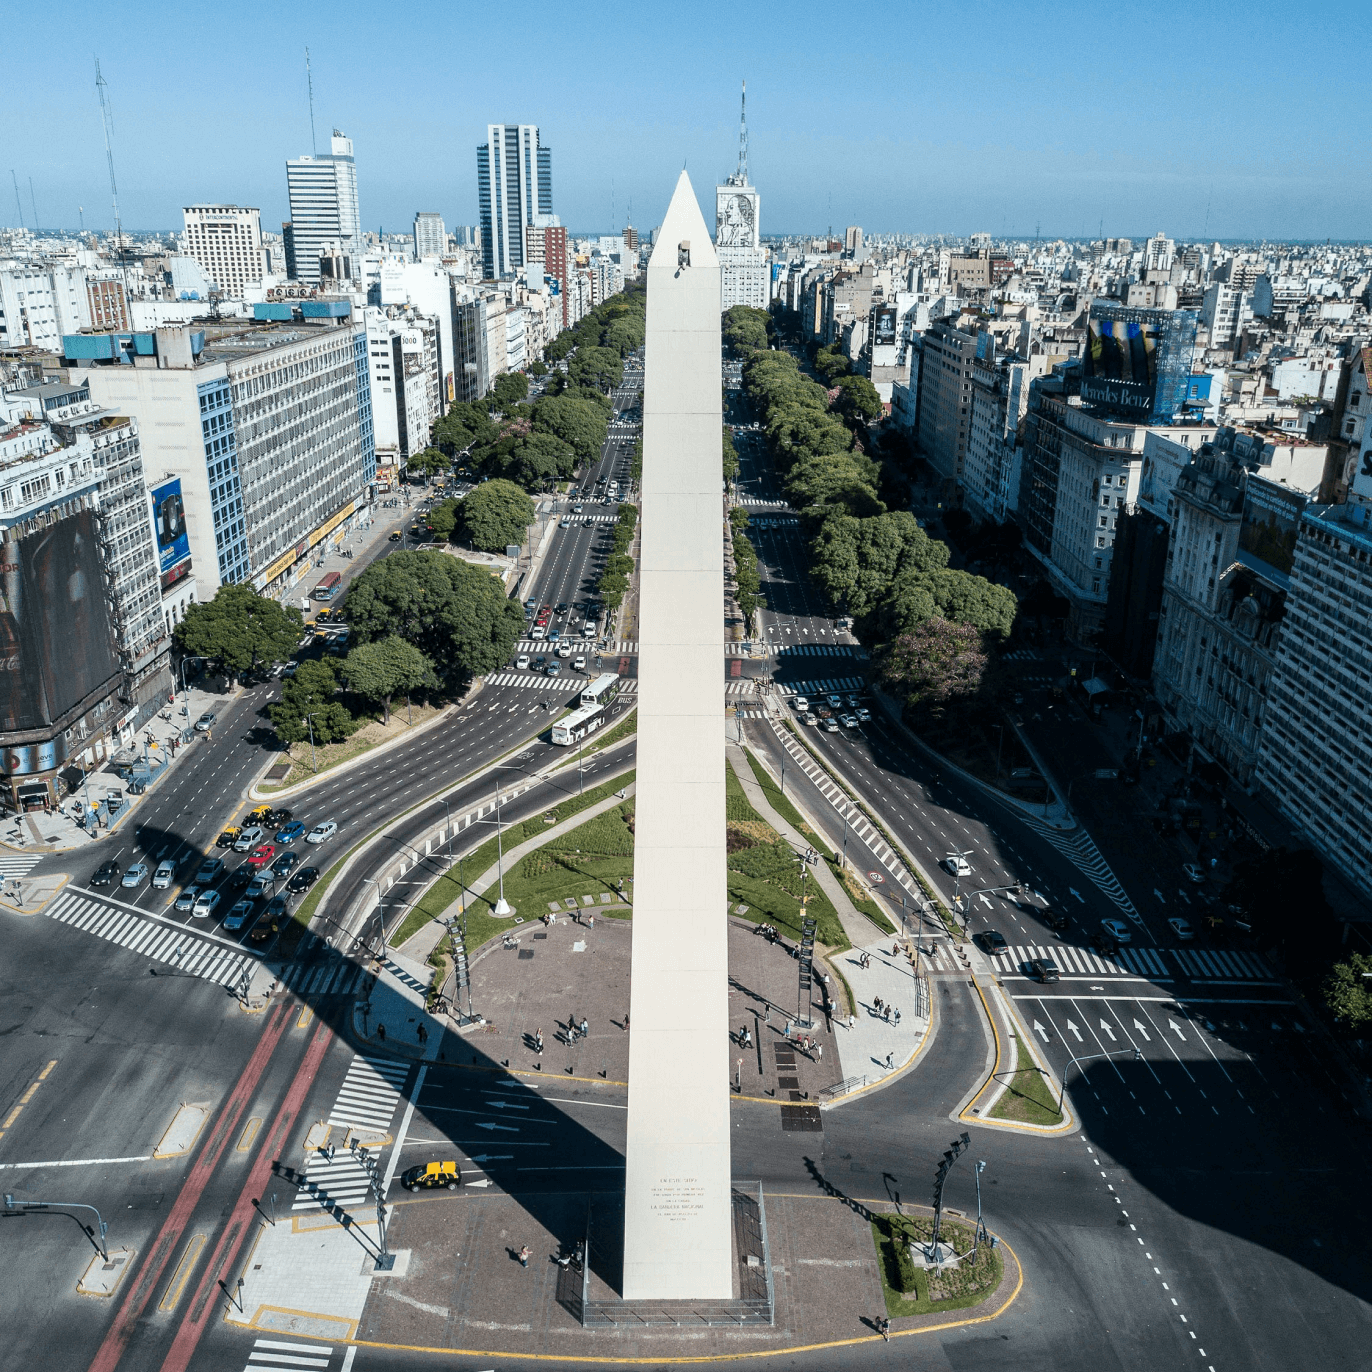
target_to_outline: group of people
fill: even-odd
[[[901,1017],[898,1009],[889,1003],[884,1001],[879,995],[874,995],[872,1005],[872,1013],[877,1017],[882,1019],[889,1024],[898,1025]]]
[[[768,923],[763,923],[755,926],[755,932],[763,935],[769,943],[774,943],[778,941],[780,936],[776,927]]]

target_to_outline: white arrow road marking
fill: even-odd
[[[986,896],[986,894],[978,893],[982,902],[988,909],[992,908],[992,904]]]
[[[1083,896],[1074,888],[1069,888],[1071,894],[1078,899],[1079,902],[1086,903]]]
[[[1151,1039],[1144,1025],[1136,1018],[1133,1021],[1135,1027],[1141,1034],[1145,1040],[1151,1042]]]
[[[485,1163],[494,1160],[513,1160],[514,1155],[486,1155],[484,1154],[471,1157],[471,1161],[477,1163]]]
[[[512,1109],[527,1110],[531,1108],[529,1105],[511,1102],[507,1100],[495,1099],[488,1099],[487,1104],[492,1108],[504,1110],[505,1109]]]
[[[1067,1025],[1068,1029],[1073,1033],[1079,1043],[1084,1042],[1083,1037],[1077,1026],[1072,1021],[1068,1020]]]
[[[1169,1020],[1169,1026],[1177,1035],[1182,1041],[1186,1041],[1186,1037],[1183,1033],[1180,1027],[1175,1020]]]
[[[1101,1018],[1100,1027],[1109,1037],[1112,1042],[1117,1041],[1112,1029],[1105,1019]]]
[[[1161,891],[1154,887],[1153,893],[1155,896],[1161,903],[1166,904],[1165,899]]]
[[[1035,1030],[1041,1037],[1046,1045],[1050,1040],[1048,1033],[1036,1019],[1033,1026]]]
[[[520,1132],[519,1128],[512,1126],[506,1126],[493,1123],[479,1122],[475,1127],[484,1129],[490,1131],[499,1130],[505,1132]]]
[[[1178,894],[1188,905],[1192,903],[1189,897],[1185,891],[1179,889]]]
[[[466,1186],[481,1188],[488,1187],[491,1183],[489,1178],[484,1178],[478,1181],[473,1181],[465,1183]]]

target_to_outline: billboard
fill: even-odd
[[[894,346],[896,342],[896,333],[897,312],[894,306],[883,306],[875,311],[873,342],[874,346]]]
[[[104,592],[104,577],[92,511],[84,510],[26,536],[0,544],[0,732],[47,728],[80,702],[119,675],[120,667]]]
[[[180,479],[173,479],[152,489],[150,493],[153,505],[154,525],[163,592],[187,575],[190,569],[190,551]]]
[[[1239,536],[1239,548],[1250,559],[1256,559],[1288,577],[1293,567],[1300,519],[1307,502],[1302,494],[1257,477],[1250,477],[1245,488],[1243,519]]]
[[[1083,399],[1108,405],[1145,421],[1153,411],[1157,375],[1158,328],[1149,322],[1134,319],[1098,318],[1093,312],[1088,325],[1088,336],[1084,356],[1081,392]]]

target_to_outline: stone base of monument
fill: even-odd
[[[521,1356],[638,1357],[735,1354],[881,1338],[875,1322],[888,1312],[871,1219],[894,1208],[870,1198],[847,1197],[817,1178],[813,1195],[759,1194],[757,1183],[734,1183],[734,1292],[728,1301],[625,1302],[620,1298],[623,1204],[611,1151],[587,1138],[587,1155],[607,1188],[596,1192],[524,1190],[548,1182],[550,1159],[531,1162],[527,1150],[491,1145],[483,1164],[501,1189],[467,1189],[394,1206],[388,1232],[389,1246],[413,1254],[404,1277],[373,1283],[359,1325],[376,1346]],[[1012,1301],[1020,1285],[1019,1265],[1008,1245],[1000,1245],[1005,1270],[998,1287],[976,1306],[948,1308],[951,1302],[931,1302],[927,1311],[890,1320],[892,1336],[994,1317]],[[531,1250],[527,1269],[517,1259],[524,1245]]]

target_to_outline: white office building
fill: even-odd
[[[0,269],[0,348],[34,347],[60,353],[64,335],[90,326],[91,319],[85,271],[79,267],[13,264]]]
[[[441,259],[446,253],[447,234],[441,214],[434,212],[418,212],[415,216],[413,231],[415,261],[422,261],[427,258]]]
[[[479,204],[481,221],[482,275],[489,281],[517,275],[525,263],[526,228],[536,222],[536,215],[553,215],[551,149],[540,146],[538,125],[492,124],[488,126],[488,141],[477,148]]]
[[[359,261],[363,248],[353,141],[336,128],[331,136],[331,153],[295,158],[286,163],[291,220],[286,235],[287,272],[290,279],[315,284],[320,278],[320,259],[326,248],[335,248],[351,261]]]
[[[184,253],[195,260],[206,278],[228,296],[241,299],[249,288],[260,285],[263,275],[263,256],[259,209],[227,205],[196,205],[183,208],[185,226]]]

